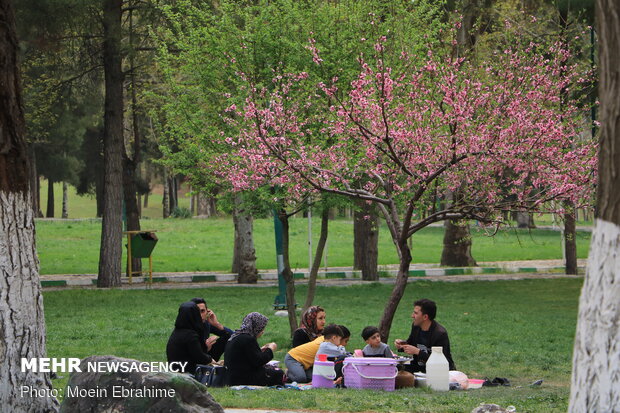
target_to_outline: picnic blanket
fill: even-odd
[[[235,390],[262,390],[266,389],[287,390],[308,390],[313,388],[311,384],[301,384],[293,383],[289,384],[274,386],[263,386],[247,385],[243,385],[231,386],[230,389]]]

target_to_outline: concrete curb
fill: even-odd
[[[435,268],[413,269],[409,270],[409,276],[418,278],[444,276],[507,274],[528,274],[532,273],[553,274],[564,274],[564,267],[551,265],[541,266],[507,266]],[[237,274],[215,273],[158,273],[152,277],[152,283],[196,284],[194,283],[236,282]],[[50,287],[91,287],[96,285],[97,279],[97,274],[87,274],[83,275],[41,275],[41,286],[45,288]],[[318,278],[323,280],[334,279],[361,280],[361,272],[350,268],[336,268],[318,273]],[[277,272],[273,271],[259,272],[259,280],[268,281],[274,281],[278,279]],[[379,271],[380,278],[387,279],[396,277],[398,269],[388,268]],[[148,284],[148,277],[141,276],[132,278],[132,285]],[[309,278],[309,271],[295,271],[294,278],[300,280]],[[123,286],[130,284],[128,278],[122,277]],[[579,270],[582,274],[586,267],[579,266]]]

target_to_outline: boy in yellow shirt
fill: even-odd
[[[287,376],[291,381],[299,383],[309,383],[312,379],[312,369],[314,364],[314,360],[320,345],[324,340],[324,336],[319,336],[314,340],[291,349],[286,355],[284,361],[287,368]]]

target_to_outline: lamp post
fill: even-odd
[[[277,212],[274,208],[273,212],[274,218],[275,244],[276,246],[276,254],[278,278],[278,286],[279,292],[274,301],[274,309],[279,310],[287,309],[286,300],[286,284],[282,274],[284,268],[283,245],[283,230],[282,223]]]

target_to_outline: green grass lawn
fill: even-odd
[[[91,218],[96,217],[96,203],[94,195],[87,195],[81,196],[77,195],[75,187],[68,185],[68,218],[72,219]],[[148,218],[160,218],[163,216],[162,195],[159,191],[155,191],[149,195],[148,207],[142,209],[142,216]],[[55,218],[60,218],[62,213],[62,183],[58,182],[54,184],[54,206]],[[40,185],[40,208],[43,214],[46,214],[48,188],[48,184],[46,180],[42,179]],[[184,187],[178,198],[179,207],[190,208],[190,199]]]
[[[231,218],[189,219],[170,219],[142,219],[142,228],[146,230],[156,230],[159,240],[153,253],[154,272],[217,271],[230,271],[233,249],[233,226]],[[36,231],[41,274],[65,274],[96,273],[98,268],[101,224],[99,220],[73,221],[59,221],[37,220]],[[548,230],[503,230],[491,238],[483,231],[472,225],[473,245],[473,256],[479,261],[562,259],[560,232]],[[332,266],[353,266],[353,226],[349,220],[331,220],[327,252],[327,265]],[[443,227],[430,227],[413,235],[413,263],[439,263],[443,244]],[[256,219],[255,224],[255,243],[258,269],[271,269],[276,267],[273,219]],[[290,220],[290,261],[293,268],[308,268],[307,220],[302,218]],[[379,245],[379,265],[397,264],[398,259],[387,229],[384,225],[380,228]],[[578,232],[578,257],[587,258],[590,233]],[[314,247],[316,247],[320,226],[319,220],[313,220]]]
[[[504,405],[514,405],[518,412],[565,412],[568,404],[572,352],[581,279],[536,280],[450,283],[422,281],[409,285],[393,324],[390,340],[407,337],[410,327],[411,304],[416,298],[427,297],[438,302],[438,321],[448,328],[456,367],[472,378],[508,377],[513,385],[508,388],[486,388],[464,392],[435,393],[419,389],[400,390],[393,393],[369,391],[327,389],[304,391],[233,391],[229,389],[212,389],[211,393],[224,407],[355,411],[469,412],[483,401]],[[275,341],[279,347],[275,357],[282,361],[290,345],[287,319],[273,316],[271,305],[277,292],[277,288],[212,287],[202,289],[146,290],[70,290],[44,291],[48,357],[81,357],[109,354],[147,361],[165,360],[165,345],[173,326],[179,303],[195,296],[204,296],[224,324],[236,329],[247,312],[258,311],[269,316],[270,322],[260,343]],[[364,326],[377,324],[392,286],[372,283],[347,287],[318,287],[315,303],[325,306],[328,321],[347,325],[353,331],[348,349],[363,348],[360,332]],[[65,387],[68,376],[53,381],[56,388]],[[529,383],[544,378],[541,388],[529,388]],[[306,286],[298,286],[298,301],[305,296]]]

